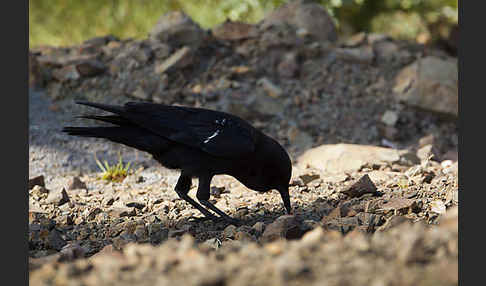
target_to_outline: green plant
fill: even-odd
[[[120,182],[129,174],[129,170],[131,162],[128,162],[128,163],[124,165],[122,161],[121,155],[119,153],[119,159],[118,164],[110,166],[106,160],[104,160],[104,165],[99,161],[95,153],[95,160],[97,164],[99,167],[103,172],[101,179],[109,181]]]

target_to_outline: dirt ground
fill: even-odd
[[[423,58],[435,57],[437,62],[455,60],[445,51],[390,39],[383,35],[361,33],[349,39],[338,39],[327,22],[304,22],[298,20],[301,7],[294,7],[295,15],[285,10],[256,25],[229,22],[211,31],[204,31],[188,18],[178,14],[162,18],[148,37],[141,41],[117,39],[111,36],[96,38],[74,47],[42,47],[30,52],[29,138],[29,279],[32,285],[232,285],[458,285],[458,239],[457,114],[436,99],[421,107],[419,101],[408,101],[396,95],[399,75],[408,67]],[[93,112],[73,103],[78,99],[115,104],[138,100],[202,107],[229,112],[240,116],[280,142],[288,151],[294,166],[290,190],[294,213],[286,216],[277,191],[261,194],[248,189],[231,176],[217,176],[212,180],[211,198],[217,207],[241,221],[240,225],[200,220],[201,215],[172,191],[179,172],[163,168],[146,153],[101,140],[70,137],[59,132],[64,125],[79,126],[93,123],[75,116]],[[116,164],[119,155],[132,166],[130,175],[121,182],[107,182],[100,179],[100,172],[93,156]],[[438,96],[447,97],[439,79],[435,86]],[[197,183],[195,179],[190,194],[194,196]]]

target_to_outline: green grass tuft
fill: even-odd
[[[110,166],[106,160],[104,161],[104,165],[99,161],[95,153],[95,160],[100,169],[104,172],[103,173],[100,178],[107,181],[116,182],[120,182],[124,180],[128,175],[130,171],[130,168],[131,162],[124,164],[122,160],[120,153],[119,155],[119,159],[118,164]]]

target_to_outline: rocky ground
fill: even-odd
[[[390,39],[383,35],[361,33],[347,39],[338,39],[334,26],[322,9],[306,2],[294,2],[278,10],[256,25],[229,22],[206,32],[184,15],[176,12],[163,16],[145,40],[120,40],[110,36],[96,38],[74,47],[43,47],[30,51],[29,142],[29,276],[31,285],[180,285],[458,285],[458,267],[457,59],[440,50]],[[295,212],[292,216],[285,215],[278,192],[259,194],[246,188],[232,177],[219,175],[212,180],[211,198],[217,206],[242,222],[238,226],[198,219],[201,215],[172,191],[179,172],[160,167],[148,154],[100,140],[69,137],[59,132],[62,126],[92,124],[73,116],[91,112],[87,108],[74,105],[74,98],[113,103],[137,100],[205,107],[237,114],[276,139],[288,150],[294,165],[290,193]],[[121,157],[132,163],[130,175],[120,182],[101,181],[94,155],[113,164]]]

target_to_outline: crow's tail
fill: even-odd
[[[69,135],[85,137],[103,138],[108,140],[126,145],[147,152],[161,152],[169,146],[170,142],[166,139],[150,132],[144,129],[131,126],[117,126],[115,127],[65,127],[61,130]]]

